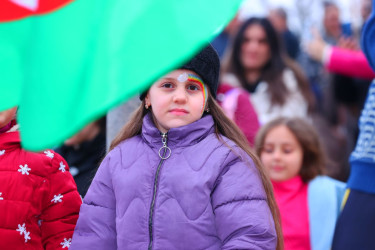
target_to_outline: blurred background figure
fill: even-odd
[[[260,124],[263,124],[278,116],[293,116],[306,117],[313,102],[313,98],[310,91],[308,84],[301,70],[296,64],[286,58],[279,41],[278,35],[268,19],[264,18],[251,18],[245,21],[234,38],[232,45],[224,61],[222,68],[221,83],[230,85],[234,87],[240,87],[250,93],[250,100],[257,114]]]
[[[120,131],[124,124],[128,122],[131,116],[131,115],[136,109],[139,106],[140,102],[139,98],[136,96],[123,103],[118,106],[113,108],[114,109],[109,110],[106,116],[106,149],[107,153],[109,151],[109,147],[111,144],[113,140]]]
[[[237,12],[237,14],[232,20],[224,29],[211,43],[217,52],[220,58],[221,59],[222,59],[225,53],[227,48],[229,45],[232,38],[236,33],[241,23],[241,20],[239,19],[239,15]]]
[[[359,50],[354,50],[330,45],[321,39],[321,38],[318,34],[312,41],[307,44],[306,51],[312,58],[322,63],[329,72],[336,73],[352,77],[356,77],[369,80],[375,78],[375,73],[369,64],[363,52]]]
[[[65,141],[64,145],[54,150],[62,155],[70,166],[70,172],[73,176],[76,183],[78,191],[82,197],[84,197],[98,168],[101,161],[104,158],[106,150],[106,119],[103,117],[87,125],[79,132]]]
[[[252,140],[249,131],[257,128],[254,124],[256,118],[261,125],[278,116],[290,116],[309,117],[317,128],[320,136],[329,156],[326,167],[328,176],[344,181],[348,178],[350,167],[347,160],[354,147],[358,132],[357,121],[366,95],[369,82],[365,83],[366,79],[358,79],[358,74],[350,75],[334,70],[329,69],[307,51],[305,51],[306,44],[315,40],[315,35],[312,31],[314,26],[323,43],[345,50],[358,51],[359,47],[358,41],[354,35],[361,25],[359,21],[368,14],[368,1],[361,0],[361,6],[355,0],[338,0],[334,1],[316,0],[287,0],[283,1],[275,0],[260,1],[254,0],[245,2],[236,17],[240,21],[241,25],[228,44],[226,54],[222,60],[221,86],[219,90],[218,100],[224,108],[223,100],[237,99],[231,107],[236,107],[234,118],[236,122],[247,135],[250,145]],[[260,25],[264,33],[258,43],[250,43],[248,38],[244,34],[255,35],[255,31],[246,33],[244,26],[249,18],[254,19],[260,19],[268,18],[277,34],[270,37],[268,30]],[[240,104],[239,100],[243,98],[244,92],[238,95],[238,91],[232,88],[241,88],[248,93],[250,102]],[[297,59],[298,65],[288,58],[287,54]],[[341,55],[332,58],[345,58]],[[300,52],[294,57],[297,50]]]
[[[276,200],[280,210],[285,250],[322,250],[331,248],[336,221],[340,211],[340,205],[344,195],[345,184],[324,176],[326,160],[324,148],[320,142],[317,132],[310,123],[300,118],[279,118],[264,125],[259,131],[256,137],[255,149],[271,179],[273,186]]]
[[[359,120],[359,126],[360,132],[358,137],[356,146],[350,157],[351,171],[348,182],[347,200],[337,223],[332,250],[342,250],[359,249],[370,250],[375,249],[374,229],[375,221],[375,159],[375,119],[374,115],[375,109],[375,78],[369,88],[367,98]],[[375,71],[375,45],[374,41],[375,33],[375,7],[374,9],[375,0],[372,0],[373,7],[371,13],[363,28],[363,32],[361,42],[362,48],[371,67]]]
[[[362,25],[360,27],[361,34],[362,32],[363,26],[366,21],[369,17],[371,13],[372,7],[372,1],[370,0],[361,0],[361,5],[360,9]]]
[[[338,6],[332,1],[326,1],[322,3],[324,7],[323,24],[323,39],[330,44],[336,44],[341,36],[351,36],[352,34],[350,27],[350,24],[342,24],[340,18],[340,11]]]
[[[336,169],[340,166],[340,171],[334,170],[334,177],[342,180],[346,180],[349,174],[349,163],[347,160],[350,153],[354,148],[359,131],[357,122],[364,103],[373,73],[365,58],[364,54],[359,49],[358,41],[353,37],[347,37],[348,31],[345,35],[345,28],[341,28],[341,35],[337,35],[340,29],[337,6],[328,3],[325,8],[325,17],[324,22],[325,32],[321,36],[317,31],[313,32],[313,39],[307,43],[306,51],[309,56],[318,63],[322,65],[323,73],[321,76],[317,75],[314,79],[321,79],[322,101],[321,113],[323,117],[322,123],[326,122],[328,127],[331,133],[335,137],[326,141],[331,156],[337,164],[331,169]],[[369,7],[367,1],[362,1],[362,18],[368,17],[363,9]]]
[[[288,27],[287,16],[287,14],[284,8],[280,7],[279,8],[271,9],[268,17],[272,24],[279,34],[282,40],[282,44],[286,50],[287,53],[289,57],[295,60],[296,60],[300,52],[300,42],[297,36],[292,32],[290,30]]]

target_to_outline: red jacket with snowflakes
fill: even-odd
[[[77,191],[76,185],[69,171],[68,166],[64,159],[56,153],[50,150],[39,153],[29,152],[21,149],[20,142],[19,132],[0,133],[0,249],[68,249],[78,216],[81,203],[81,199]]]

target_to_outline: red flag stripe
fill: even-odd
[[[43,14],[54,11],[61,8],[74,0],[39,0],[38,7],[35,11],[26,8],[19,5],[8,0],[0,0],[0,22],[6,22],[15,20],[27,17],[31,15],[36,15]]]

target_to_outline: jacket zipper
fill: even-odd
[[[159,156],[161,159],[158,165],[155,176],[154,181],[153,195],[149,213],[149,237],[150,239],[148,249],[150,250],[152,249],[153,239],[153,221],[154,207],[155,203],[158,184],[159,175],[161,167],[164,161],[169,158],[171,154],[171,150],[167,145],[167,133],[161,133],[163,146],[159,149]]]

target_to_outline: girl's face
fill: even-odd
[[[269,174],[270,178],[275,181],[285,181],[290,179],[298,175],[301,169],[303,161],[303,150],[300,144],[294,134],[284,125],[279,125],[269,131],[267,135],[265,136],[264,145],[260,155],[261,160]]]
[[[0,128],[1,128],[7,125],[15,116],[17,109],[17,107],[16,107],[3,111],[0,112]]]
[[[202,117],[206,105],[208,94],[208,90],[199,76],[194,71],[179,69],[172,72],[164,76],[151,86],[145,98],[146,105],[151,107],[151,108],[157,128],[163,133],[167,132],[170,128],[174,128],[186,125],[196,121]]]
[[[269,60],[271,55],[269,45],[267,41],[266,33],[262,26],[258,24],[252,24],[245,30],[241,47],[241,53],[240,57],[242,64],[245,69],[252,70],[261,70],[264,66]]]

